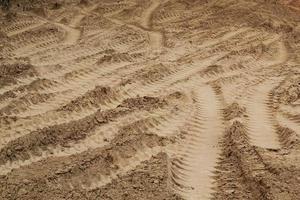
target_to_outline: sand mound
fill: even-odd
[[[241,108],[238,103],[235,102],[233,103],[227,107],[224,111],[224,116],[225,120],[229,121],[236,118],[242,117],[245,113],[246,109],[245,108]]]
[[[76,99],[65,105],[61,108],[58,110],[65,111],[69,111],[76,110],[76,108],[80,108],[89,106],[98,107],[98,106],[111,98],[113,98],[114,93],[111,88],[107,87],[97,86],[92,90],[87,92],[87,93],[80,97]]]

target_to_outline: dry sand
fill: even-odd
[[[245,200],[297,200],[300,196],[300,1],[247,0],[80,0],[12,0],[11,12],[1,11],[0,16],[0,200],[60,200],[64,199],[143,200],[181,199],[196,200]]]

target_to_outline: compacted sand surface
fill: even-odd
[[[0,14],[0,199],[7,200],[94,200],[179,200],[183,199],[192,200],[295,200],[300,198],[300,11],[300,1],[247,0],[62,0],[11,0],[10,11],[2,10]]]

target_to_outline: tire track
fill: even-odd
[[[262,83],[262,84],[257,86],[252,94],[247,101],[246,109],[248,114],[247,125],[249,129],[251,141],[253,145],[265,148],[271,148],[275,149],[280,148],[280,146],[276,132],[274,128],[275,124],[273,116],[272,108],[270,104],[270,99],[269,95],[271,91],[275,86],[273,80]]]
[[[241,32],[233,33],[229,36],[228,36],[224,39],[227,39],[231,37],[236,34],[240,34],[239,33],[244,31],[239,31]],[[39,111],[42,109],[38,108],[35,106],[36,108],[35,109],[35,110]],[[39,106],[41,107],[42,106],[43,108],[47,108],[43,105]],[[22,115],[25,116],[27,115]]]
[[[150,6],[144,11],[142,16],[142,20],[138,26],[132,24],[128,24],[120,20],[110,17],[112,15],[108,16],[111,21],[117,24],[122,25],[126,25],[134,29],[135,30],[145,32],[148,34],[149,44],[152,49],[152,50],[159,51],[160,53],[162,46],[163,48],[163,43],[164,37],[161,32],[157,31],[153,31],[152,24],[152,18],[153,14],[159,6],[160,6],[161,2],[156,0],[153,0]]]
[[[125,95],[121,95],[116,101],[111,102],[109,107],[108,108],[108,109],[113,107],[117,105],[125,99],[128,98],[134,97],[138,95],[141,96],[155,94],[159,94],[164,89],[168,88],[171,84],[180,80],[183,79],[187,78],[192,75],[199,70],[197,65],[191,65],[191,66],[181,69],[175,73],[170,76],[163,78],[162,80],[156,81],[147,85],[146,86],[141,88],[140,86],[138,90],[135,89],[140,85],[138,84],[132,88],[132,85],[129,90],[125,90]],[[76,112],[78,113],[74,113],[74,117],[68,113],[67,112],[67,116],[64,114],[59,117],[60,115],[53,113],[55,115],[46,115],[48,116],[46,121],[41,121],[41,117],[37,115],[35,120],[31,122],[27,120],[22,124],[29,123],[34,125],[33,129],[35,129],[36,125],[47,124],[53,120],[57,121],[59,118],[59,121],[73,117],[69,120],[77,120],[76,116],[81,117],[82,117],[83,112]],[[207,63],[208,67],[210,65],[221,56],[215,56],[215,57],[207,59]],[[87,112],[87,110],[83,110],[86,112],[85,115],[92,112]],[[29,129],[31,125],[27,124],[27,126]],[[202,62],[201,65],[204,65],[205,62]]]
[[[147,30],[147,29],[151,31],[148,32],[149,35],[150,45],[151,46],[153,50],[160,50],[164,45],[164,37],[162,33],[162,32],[157,31],[153,31],[153,29],[152,22],[154,13],[162,3],[164,3],[167,1],[160,2],[162,1],[156,0],[152,0],[152,2],[151,6],[147,8],[147,9],[143,14],[141,25],[143,28]]]
[[[27,57],[37,73],[31,77],[16,75],[10,86],[0,73],[0,186],[0,199],[112,199],[212,199],[216,200],[233,199],[271,200],[296,199],[299,195],[298,185],[299,123],[299,82],[297,77],[299,37],[297,24],[300,20],[300,16],[276,3],[265,1],[237,1],[215,0],[210,2],[189,0],[159,1],[132,0],[92,2],[84,0],[68,2],[61,4],[42,1],[27,8],[26,14],[1,15],[0,48],[0,66],[8,60],[15,64],[20,57]],[[168,166],[164,157],[161,152],[167,152]],[[45,17],[36,16],[41,11]]]
[[[193,74],[199,70],[197,65],[191,65],[182,69],[181,69],[175,73],[170,76],[163,78],[163,79],[147,85],[144,86],[146,87],[140,87],[139,84],[131,86],[130,87],[129,89],[125,90],[125,94],[124,94],[117,98],[117,101],[115,101],[111,102],[109,107],[107,108],[111,108],[117,105],[125,99],[128,98],[134,97],[138,95],[140,96],[149,95],[153,94],[158,93],[163,89],[168,87],[171,84],[179,80],[184,79]],[[210,65],[221,56],[216,55],[212,58],[208,58],[206,63],[203,61],[201,65],[205,64]],[[53,120],[51,119],[57,120],[58,118],[57,114],[52,115],[48,115],[46,123],[49,123],[49,120]],[[41,124],[40,120],[40,116],[36,115],[38,121],[35,120],[31,123],[37,124]],[[62,117],[63,118],[59,117],[60,120],[63,119],[67,119],[65,115],[62,115]],[[81,116],[82,112],[80,113],[75,113],[75,116]],[[43,105],[42,109],[48,108],[44,106]],[[40,109],[36,110],[40,112]],[[71,117],[69,114],[67,116]],[[136,89],[139,88],[138,90]]]
[[[31,107],[27,112],[20,113],[17,117],[27,117],[39,115],[47,115],[47,112],[54,111],[62,106],[69,103],[75,99],[80,98],[83,94],[83,96],[95,87],[99,86],[103,86],[110,85],[114,88],[114,86],[118,85],[120,81],[120,77],[124,76],[124,74],[129,74],[139,69],[139,67],[133,68],[129,68],[133,64],[126,62],[119,63],[113,64],[108,63],[101,67],[97,68],[94,70],[91,69],[86,72],[80,73],[74,76],[69,79],[65,80],[65,78],[68,74],[58,78],[57,81],[59,84],[42,92],[50,93],[60,91],[51,101],[47,101],[41,104],[36,105]],[[109,76],[109,78],[103,78]],[[61,77],[64,80],[60,80]],[[78,86],[78,81],[80,83]],[[121,76],[121,72],[123,73]],[[76,88],[76,90],[73,89]]]
[[[171,156],[170,166],[170,179],[171,185],[175,191],[181,195],[186,199],[210,199],[213,191],[214,183],[213,177],[215,168],[220,152],[219,145],[218,143],[223,131],[222,127],[223,127],[222,119],[220,119],[220,106],[215,93],[210,86],[201,86],[194,86],[195,98],[194,96],[195,106],[195,110],[194,117],[183,130],[185,134],[184,138],[176,149],[173,156]]]

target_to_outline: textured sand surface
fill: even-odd
[[[0,200],[61,200],[65,199],[80,200],[163,200],[180,199],[195,200],[297,200],[300,196],[300,1],[247,0],[52,0],[11,0],[12,6],[9,12],[2,10],[0,14]]]

